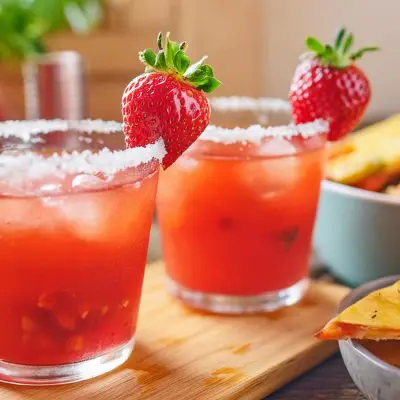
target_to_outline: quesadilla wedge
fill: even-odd
[[[391,286],[377,290],[373,292],[347,308],[334,318],[327,323],[323,329],[316,334],[316,337],[322,340],[364,339],[377,340],[400,340],[400,280]]]

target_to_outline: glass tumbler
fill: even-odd
[[[312,236],[318,203],[325,156],[324,148],[326,140],[327,124],[320,120],[307,124],[264,128],[259,125],[232,129],[210,126],[193,146],[170,168],[161,174],[157,199],[157,210],[167,274],[169,291],[183,302],[192,307],[213,312],[237,314],[272,311],[298,302],[307,291],[309,262],[311,253]]]
[[[2,273],[0,284],[0,321],[2,328],[0,336],[0,380],[22,384],[52,384],[78,381],[102,374],[122,364],[129,356],[133,348],[150,230],[158,178],[159,160],[164,154],[163,144],[159,142],[142,148],[126,149],[120,123],[115,122],[89,121],[36,120],[32,121],[16,121],[0,123],[0,262]]]

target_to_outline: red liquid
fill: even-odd
[[[76,362],[98,356],[129,342],[135,333],[157,182],[156,173],[140,182],[97,192],[30,198],[0,198],[0,262],[2,273],[0,284],[0,323],[2,327],[0,335],[0,359],[14,363],[37,365],[55,365]]]
[[[215,149],[208,152],[214,156],[205,154],[207,145],[203,144],[202,152],[194,150],[188,153],[161,175],[158,196],[158,214],[168,275],[180,285],[190,290],[208,293],[232,295],[254,295],[287,288],[307,276],[313,229],[319,196],[324,154],[322,147],[288,156],[264,157],[254,157],[245,149],[237,149],[235,157],[224,155],[222,145],[211,145],[219,150],[220,158],[214,157]]]

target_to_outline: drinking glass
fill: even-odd
[[[327,124],[319,120],[306,124],[264,128],[259,125],[231,129],[209,126],[197,142],[172,166],[161,174],[157,198],[157,210],[167,274],[169,291],[187,305],[212,312],[237,314],[270,311],[296,303],[303,297],[308,287],[308,274],[312,237],[323,173]]]
[[[121,125],[115,122],[89,121],[36,120],[32,121],[12,121],[0,123],[0,261],[2,272],[0,283],[0,322],[2,327],[0,345],[0,380],[22,384],[51,384],[71,382],[89,378],[102,374],[120,365],[129,357],[134,345],[137,318],[158,177],[159,161],[165,151],[161,141],[143,148],[125,149]]]

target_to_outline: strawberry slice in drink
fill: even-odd
[[[193,143],[209,124],[211,111],[209,102],[205,94],[213,91],[220,85],[220,81],[215,78],[211,66],[204,63],[206,56],[193,65],[186,54],[187,42],[178,43],[171,41],[168,33],[163,41],[163,34],[159,33],[157,41],[159,51],[157,55],[152,49],[146,49],[139,53],[139,58],[146,66],[145,73],[133,79],[125,89],[122,99],[122,108],[124,131],[128,148],[142,146],[154,142],[161,137],[164,141],[167,153],[162,162],[163,169],[168,167]]]
[[[292,107],[293,119],[295,123],[303,123],[310,122],[318,118],[326,120],[330,124],[329,141],[337,140],[351,132],[359,123],[370,101],[371,91],[369,80],[363,71],[356,65],[356,61],[362,57],[364,53],[378,50],[375,46],[366,47],[354,52],[350,51],[353,41],[353,34],[346,35],[345,29],[341,29],[337,35],[334,46],[321,44],[318,40],[312,37],[307,38],[306,44],[311,53],[305,56],[296,69],[292,82],[289,95]]]

